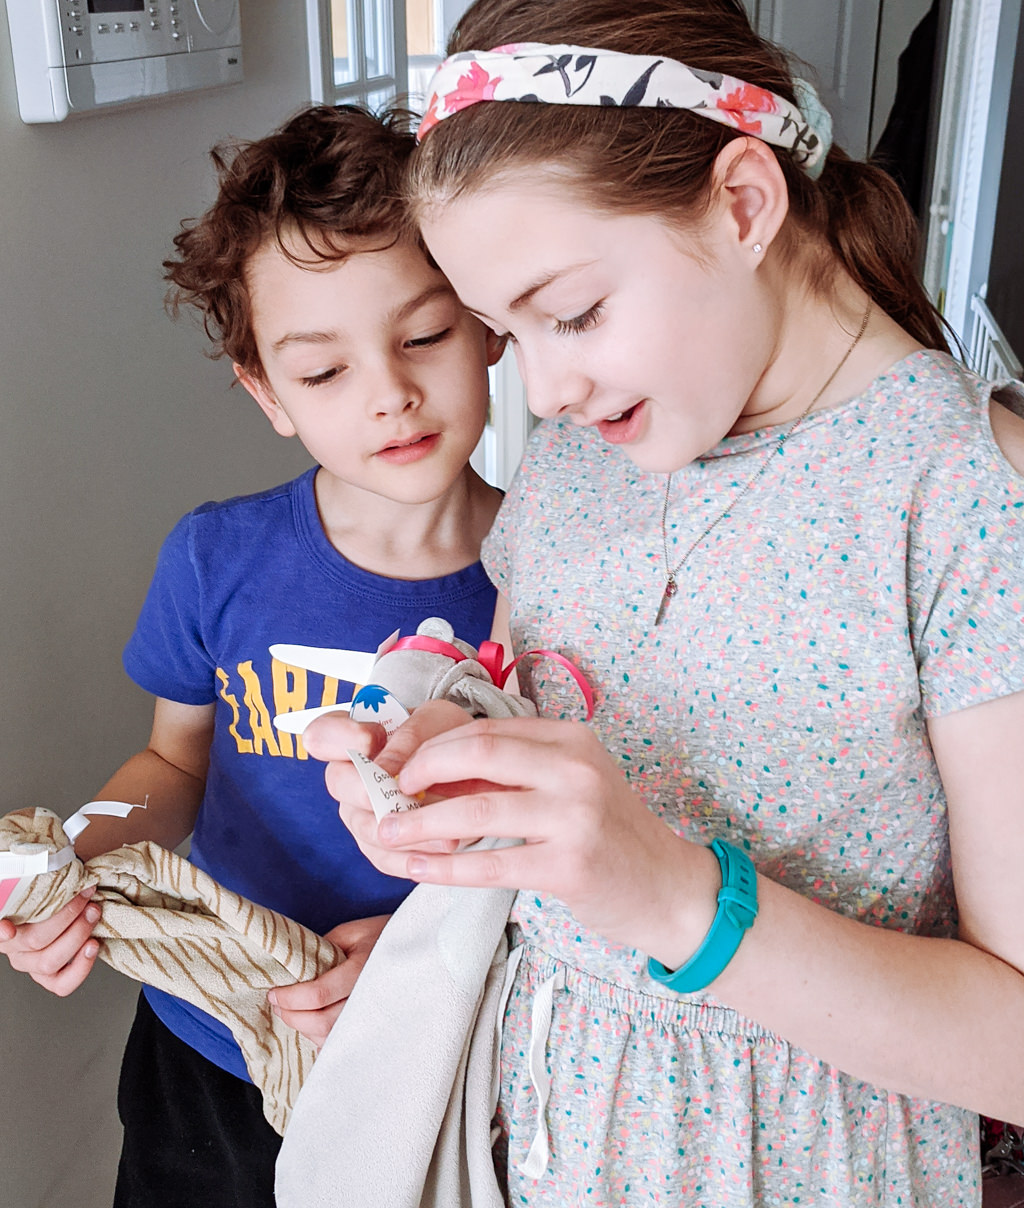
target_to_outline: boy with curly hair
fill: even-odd
[[[168,537],[124,660],[128,675],[157,698],[149,746],[123,764],[97,796],[149,804],[124,819],[94,818],[75,844],[82,859],[145,838],[173,847],[192,834],[191,860],[227,887],[325,934],[349,959],[317,980],[274,991],[274,1010],[316,1043],[324,1040],[388,916],[413,886],[378,872],[359,852],[325,788],[322,765],[309,759],[300,739],[275,728],[274,715],[344,701],[352,686],[280,663],[268,651],[275,642],[372,650],[395,628],[410,634],[426,616],[443,615],[474,646],[490,632],[496,597],[478,558],[501,497],[470,468],[469,457],[484,428],[488,398],[487,368],[501,353],[500,342],[463,308],[410,229],[402,196],[405,165],[414,142],[404,114],[379,119],[358,107],[309,107],[264,140],[213,149],[220,185],[212,208],[177,234],[177,256],[165,262],[174,304],[197,307],[217,354],[231,357],[236,375],[282,437],[298,436],[317,464],[300,478],[259,494],[202,505],[183,518]],[[271,1208],[278,1137],[269,1126],[236,1044],[221,1024],[181,1000],[147,986],[142,993],[122,1069],[118,1104],[125,1132],[114,1208]],[[18,927],[0,921],[0,951],[53,993],[68,995],[84,981],[96,960],[98,907],[83,894],[50,921]]]

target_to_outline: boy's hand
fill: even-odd
[[[272,1008],[285,1024],[294,1028],[320,1048],[341,1012],[367,959],[390,916],[381,915],[337,925],[325,937],[346,955],[344,963],[312,980],[270,990],[268,995]]]
[[[68,996],[80,986],[92,970],[100,948],[100,942],[92,937],[93,928],[101,916],[100,906],[90,901],[96,887],[90,887],[76,897],[50,919],[40,922],[15,925],[8,919],[0,919],[0,953],[6,955],[13,969],[28,973],[37,984],[60,997]]]

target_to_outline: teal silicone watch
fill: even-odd
[[[648,973],[656,981],[677,992],[688,993],[704,989],[722,973],[734,956],[747,929],[753,924],[758,912],[756,871],[749,857],[741,849],[716,838],[710,845],[719,862],[722,878],[722,885],[717,897],[717,911],[709,931],[694,955],[677,970],[671,971],[653,958],[648,958]]]

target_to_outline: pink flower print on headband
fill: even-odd
[[[432,81],[430,101],[418,133],[420,141],[440,121],[484,100],[623,107],[685,108],[789,151],[812,179],[820,175],[831,143],[832,121],[809,85],[796,81],[800,107],[767,90],[729,76],[688,67],[673,60],[572,46],[522,43],[487,51],[471,51],[452,56],[440,66]]]
[[[503,81],[501,76],[491,76],[483,66],[476,62],[472,62],[469,71],[459,76],[454,88],[442,98],[438,93],[434,92],[418,130],[417,136],[420,141],[430,129],[446,116],[482,101],[494,100],[496,86]],[[449,113],[440,114],[438,107],[442,102]]]
[[[726,95],[718,97],[716,101],[716,107],[728,116],[743,133],[760,136],[763,128],[762,120],[752,115],[763,113],[775,113],[775,95],[754,85],[744,83]]]

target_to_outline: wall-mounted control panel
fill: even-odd
[[[122,106],[150,98],[237,82],[242,79],[241,30],[237,0],[6,0],[20,113],[25,123],[58,122],[72,114]]]

